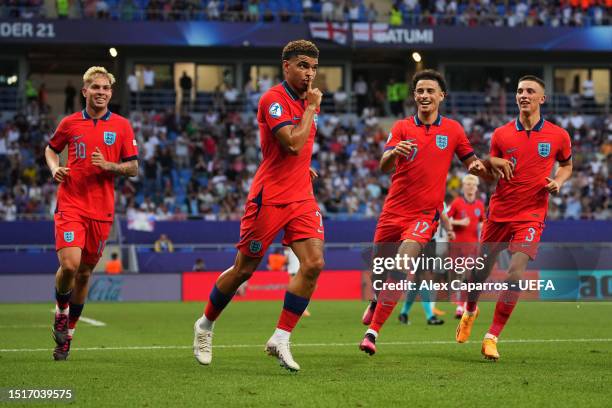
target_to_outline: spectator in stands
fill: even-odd
[[[400,7],[399,1],[395,1],[391,7],[389,14],[389,25],[394,27],[398,27],[403,25],[403,15],[401,10]]]
[[[122,263],[118,256],[119,255],[115,252],[114,251],[111,255],[111,259],[106,262],[105,267],[105,273],[110,275],[121,274],[123,271]]]
[[[268,256],[268,262],[267,267],[269,271],[284,271],[286,268],[287,258],[284,254],[282,249],[277,249]]]
[[[57,0],[56,3],[57,10],[57,14],[59,19],[67,19],[68,17],[69,10],[70,4],[69,0]]]
[[[347,92],[344,91],[343,87],[339,87],[333,95],[333,98],[335,106],[335,111],[338,112],[346,112],[348,101],[348,96]]]
[[[174,252],[174,247],[172,241],[168,238],[166,234],[161,234],[158,240],[156,240],[154,244],[154,248],[155,252],[161,253],[162,252]]]
[[[128,76],[126,83],[127,83],[130,93],[137,93],[139,90],[139,83],[138,78],[134,70]]]
[[[308,22],[313,20],[312,9],[313,11],[313,1],[311,0],[302,0],[302,7],[303,17],[304,21]]]
[[[357,114],[361,115],[368,102],[368,85],[364,79],[363,75],[359,75],[359,76],[353,87],[353,94],[355,95],[357,104]]]
[[[65,97],[64,112],[66,114],[70,114],[74,112],[74,100],[76,96],[77,92],[76,88],[72,85],[71,81],[69,80],[64,90]]]
[[[240,94],[237,88],[232,84],[226,83],[226,89],[223,94],[225,105],[229,111],[236,110],[239,99]]]
[[[152,66],[146,66],[143,71],[143,77],[144,87],[146,90],[150,90],[154,88],[155,82],[155,71],[150,67]]]
[[[372,23],[376,22],[378,19],[378,12],[374,4],[375,3],[370,3],[370,4],[366,12],[366,18],[367,22]]]
[[[204,261],[203,258],[197,258],[191,269],[193,270],[191,271],[202,272],[206,270],[206,266]]]
[[[46,84],[42,83],[39,88],[38,93],[38,100],[39,108],[41,112],[47,112],[48,110],[48,92],[46,88]]]
[[[191,103],[193,83],[192,78],[188,76],[186,71],[184,71],[179,81],[179,85],[181,89],[181,108],[189,110],[191,107]]]
[[[257,0],[249,0],[247,8],[247,20],[251,22],[257,22],[259,19],[259,1]]]
[[[333,0],[324,0],[322,1],[321,10],[321,20],[326,22],[330,22],[333,20],[334,16],[334,5],[332,1]]]
[[[220,13],[219,9],[220,3],[218,0],[209,0],[206,6],[207,15],[209,20],[219,20],[220,18]]]

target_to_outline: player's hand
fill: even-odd
[[[558,182],[553,179],[549,177],[546,177],[546,180],[548,183],[545,188],[550,194],[554,194],[554,195],[558,194],[560,190],[560,186]]]
[[[450,230],[452,231],[448,231],[448,239],[452,241],[456,239],[456,235],[454,231]]]
[[[514,173],[514,163],[508,160],[503,159],[498,157],[491,157],[490,160],[492,170],[495,175],[507,180],[509,180],[514,176],[513,171]]]
[[[63,182],[69,175],[70,171],[70,168],[66,167],[56,167],[52,172],[52,174],[53,180],[59,183]]]
[[[99,149],[100,148],[96,147],[96,151],[92,154],[92,164],[95,166],[99,167],[104,170],[109,170],[110,168],[110,163],[106,161],[102,153]]]
[[[309,167],[310,178],[311,182],[315,180],[314,179],[318,178],[318,173],[311,167],[310,169]]]
[[[418,146],[414,143],[405,140],[398,143],[392,151],[393,154],[403,156],[407,158],[412,154],[413,149],[417,147]]]
[[[308,83],[308,89],[307,87],[306,97],[308,104],[308,105],[313,106],[317,110],[320,106],[322,98],[322,92],[317,88],[312,89],[312,81],[311,79]]]
[[[477,159],[477,160],[472,161],[468,167],[468,172],[471,174],[478,176],[484,176],[487,172],[486,166],[481,161]]]

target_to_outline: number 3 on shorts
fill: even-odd
[[[535,239],[534,238],[536,231],[534,228],[530,227],[531,228],[528,228],[529,233],[530,234],[525,237],[525,241],[530,242],[531,242]]]

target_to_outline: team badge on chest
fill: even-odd
[[[438,148],[443,150],[444,149],[448,146],[448,136],[444,135],[436,135],[436,145]]]
[[[116,133],[114,132],[104,132],[104,143],[109,146],[114,144],[116,140]]]
[[[551,149],[551,144],[549,143],[538,143],[538,153],[541,157],[545,157],[544,158],[549,156]]]

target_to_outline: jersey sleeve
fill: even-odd
[[[288,101],[279,94],[272,92],[268,92],[263,96],[259,106],[259,108],[264,119],[273,134],[275,134],[280,129],[285,126],[294,124],[292,119],[290,108]]]
[[[571,140],[569,135],[565,130],[561,137],[559,149],[557,153],[556,160],[560,162],[565,162],[571,159],[572,155],[571,148]]]
[[[457,210],[459,199],[457,198],[455,198],[451,203],[447,214],[449,218],[454,218],[458,211],[458,208]]]
[[[493,134],[491,138],[490,155],[492,157],[503,157],[502,152],[497,142],[498,137],[497,134],[497,129]]]
[[[69,142],[69,136],[70,138],[68,121],[65,117],[60,123],[57,128],[53,135],[49,141],[49,147],[53,150],[58,154],[60,154]]]
[[[397,121],[393,126],[388,136],[384,149],[385,152],[389,150],[394,149],[396,145],[402,141],[402,129],[401,122]]]
[[[474,151],[463,129],[461,126],[457,126],[457,132],[458,140],[455,149],[455,153],[458,158],[462,162],[475,155]]]
[[[136,141],[133,130],[129,122],[126,122],[125,129],[125,134],[122,140],[121,151],[120,155],[122,163],[123,162],[134,160],[136,160],[138,155],[138,150]]]

